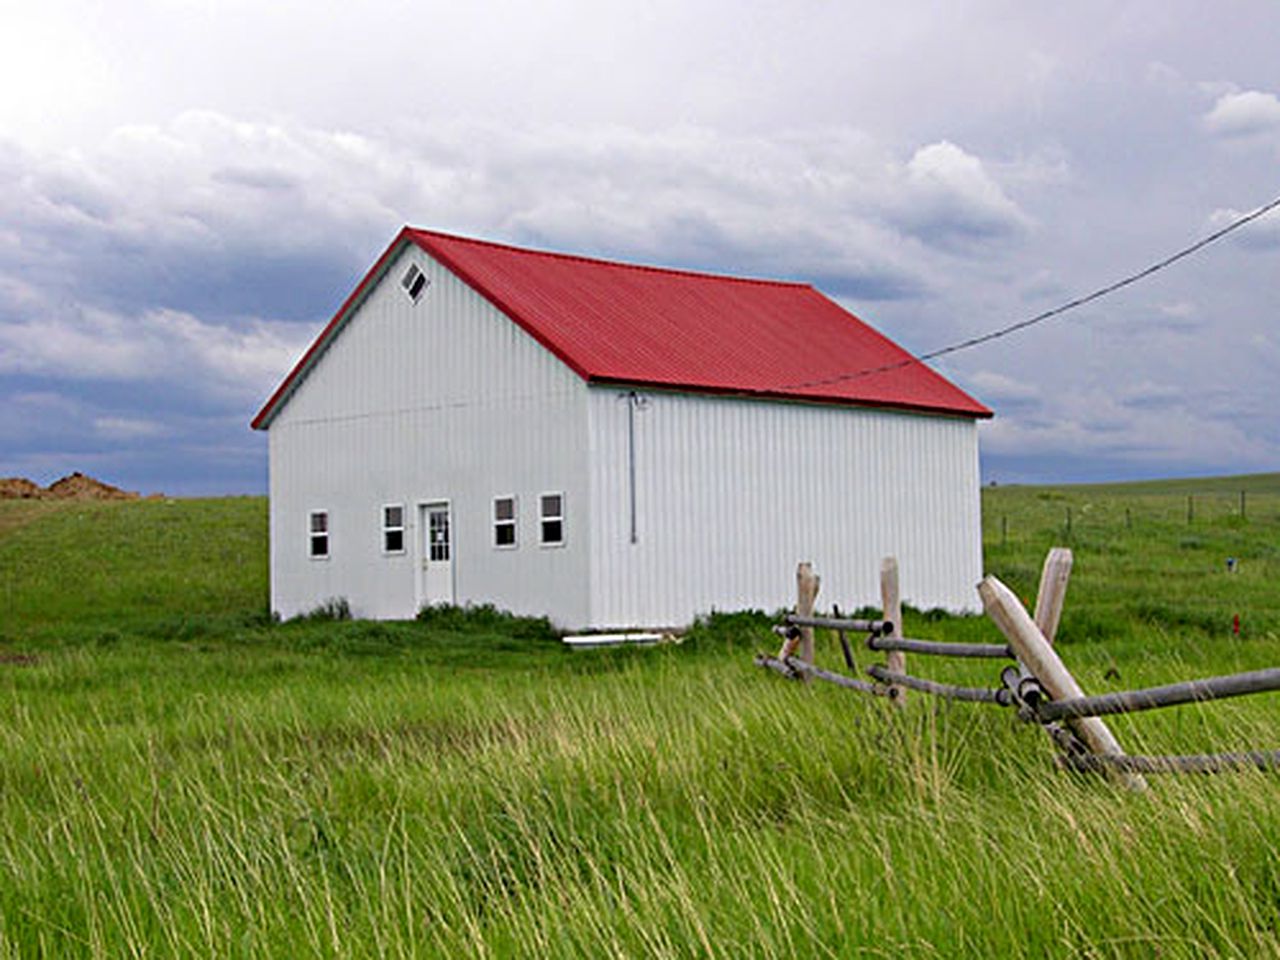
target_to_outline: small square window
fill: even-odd
[[[402,288],[412,301],[416,303],[429,283],[429,279],[416,264],[411,264],[402,278],[401,283]]]
[[[540,526],[541,544],[546,545],[560,545],[564,543],[564,499],[562,494],[543,494],[540,498]]]
[[[329,532],[327,511],[312,511],[309,516],[309,556],[314,559],[323,559],[329,557]]]
[[[494,543],[495,547],[513,548],[517,546],[517,505],[515,496],[495,497],[494,504]]]
[[[383,507],[383,552],[388,554],[403,553],[405,549],[405,537],[404,510],[403,505],[389,505]]]

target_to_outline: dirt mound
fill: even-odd
[[[139,499],[139,493],[126,491],[78,472],[75,472],[54,482],[46,489],[28,479],[19,477],[0,478],[0,499],[57,499],[82,501],[95,500],[130,500]]]
[[[130,500],[139,499],[139,493],[123,490],[78,472],[75,472],[50,484],[46,494],[53,499],[88,500]]]
[[[13,477],[9,478],[0,478],[0,499],[41,499],[48,495],[46,491],[34,482],[22,477]]]

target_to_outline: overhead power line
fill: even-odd
[[[898,369],[931,360],[990,342],[1038,324],[1099,299],[1140,281],[1194,254],[1240,228],[1260,218],[1280,206],[1280,195],[1262,206],[1237,218],[1228,224],[1161,260],[1098,289],[1035,315],[984,334],[973,337],[897,362],[805,382],[784,385],[781,389],[794,389],[829,385]]]

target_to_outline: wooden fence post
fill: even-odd
[[[1034,619],[1041,632],[1049,643],[1054,643],[1062,612],[1073,563],[1073,554],[1069,548],[1055,547],[1049,551],[1044,564],[1037,597]]]
[[[893,624],[893,634],[899,638],[903,637],[902,616],[897,559],[893,557],[887,557],[882,560],[880,574],[882,606],[882,618]],[[886,667],[890,672],[902,674],[906,672],[905,653],[898,651],[888,651],[886,655]],[[905,703],[906,691],[901,685],[892,685],[888,688],[891,701],[900,705]]]
[[[978,586],[985,610],[1008,640],[1021,662],[1036,678],[1054,700],[1066,700],[1084,697],[1083,691],[1012,591],[996,577],[988,575]],[[1123,750],[1105,723],[1094,717],[1069,720],[1073,730],[1093,753],[1112,756],[1124,756]],[[1146,789],[1146,781],[1138,774],[1114,771],[1110,774],[1115,781],[1135,790]]]
[[[797,594],[796,615],[804,617],[813,617],[816,599],[820,586],[820,577],[813,573],[811,562],[801,562],[797,569]],[[814,631],[812,627],[800,627],[799,659],[811,665],[815,663],[814,638]]]
[[[1073,562],[1072,552],[1069,548],[1054,547],[1047,553],[1037,594],[1034,620],[1037,626],[1050,645],[1054,642],[1065,600],[1066,591]],[[1019,699],[1025,699],[1031,707],[1043,696],[1041,683],[1023,663],[1019,661],[1015,683],[1011,688]]]

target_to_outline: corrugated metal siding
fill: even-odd
[[[304,612],[333,596],[346,597],[359,617],[407,617],[415,614],[419,531],[416,503],[445,498],[452,503],[457,602],[492,602],[518,612],[548,614],[568,626],[583,625],[588,610],[588,520],[585,454],[586,395],[581,380],[478,294],[417,248],[409,247],[363,303],[269,427],[273,608],[286,616]],[[536,496],[552,489],[566,493],[568,542],[561,549],[537,546]],[[511,493],[520,497],[520,547],[514,551],[492,547],[492,497]],[[406,505],[406,554],[391,557],[381,552],[381,507],[395,502]],[[313,561],[306,556],[308,510],[329,510],[331,558]],[[432,282],[419,304],[412,304],[398,286],[410,260],[419,264]]]
[[[878,604],[878,569],[883,555],[899,557],[904,600],[922,608],[976,609],[974,585],[981,577],[980,509],[976,424],[970,419],[651,392],[643,394],[648,406],[636,413],[638,543],[630,544],[627,409],[622,390],[597,387],[590,390],[593,624],[607,626],[683,623],[702,611],[751,607],[769,610],[793,604],[795,563],[812,559],[823,579],[821,602],[845,605]]]

